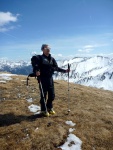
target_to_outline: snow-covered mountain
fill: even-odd
[[[67,69],[68,63],[69,63],[71,67],[69,75],[70,77],[70,82],[74,82],[75,83],[84,85],[89,86],[106,89],[107,90],[112,90],[113,92],[113,57],[97,56],[93,56],[95,57],[75,57],[71,59],[59,60],[57,61],[60,68],[61,67]],[[20,74],[27,75],[32,72],[32,67],[30,62],[21,61],[17,62],[7,61],[9,60],[4,59],[0,59],[0,71],[5,71],[10,72],[16,74]],[[54,79],[58,79],[67,80],[68,78],[67,73],[65,74],[55,72],[54,77]]]
[[[32,69],[31,62],[29,61],[25,61],[21,60],[17,62],[8,60],[8,59],[1,58],[0,61],[0,71],[3,71],[4,73],[4,71],[13,73],[14,74],[19,74],[28,75],[31,71],[32,73]]]
[[[70,82],[75,82],[73,83],[81,84],[86,86],[90,86],[94,87],[101,88],[108,90],[112,90],[113,92],[113,56],[112,58],[110,57],[96,56],[94,57],[76,57],[68,61],[64,61],[63,60],[62,65],[60,61],[59,63],[62,67],[66,69],[67,68],[67,64],[69,63],[71,67],[70,76]],[[54,78],[57,79],[67,80],[67,74],[56,73]]]

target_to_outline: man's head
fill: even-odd
[[[45,44],[43,44],[41,48],[41,50],[43,51],[43,55],[44,53],[47,57],[50,53],[50,49],[49,45]]]

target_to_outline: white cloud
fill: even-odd
[[[62,54],[58,54],[59,57],[62,57]]]
[[[4,32],[8,31],[8,29],[4,27],[0,27],[0,32]]]
[[[10,26],[8,27],[0,27],[0,32],[5,32],[11,30],[15,28],[14,26]]]
[[[63,54],[55,54],[51,53],[52,56],[57,60],[64,60],[68,59],[68,60],[73,58],[73,55],[64,56]]]
[[[88,53],[92,51],[93,51],[93,50],[95,46],[96,45],[86,45],[81,48],[83,49],[78,49],[78,52],[81,52]]]
[[[89,48],[85,48],[87,49],[79,49],[78,52],[82,52],[87,53],[91,52],[93,49]]]
[[[15,27],[11,25],[8,24],[12,22],[17,22],[19,14],[17,14],[15,15],[10,12],[0,12],[0,32],[5,32],[9,30],[16,28]]]
[[[96,48],[99,48],[110,45],[106,43],[99,44],[97,43],[98,44],[86,45],[82,46],[79,50],[78,48],[78,52],[83,52],[81,53],[85,52],[83,53],[89,53],[94,50],[96,50]]]
[[[85,45],[84,48],[94,48],[96,46],[94,45]]]

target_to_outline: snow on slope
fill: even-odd
[[[71,66],[70,77],[70,82],[75,82],[73,83],[81,84],[86,86],[90,86],[94,87],[101,88],[108,90],[112,90],[113,92],[113,58],[106,57],[100,56],[97,56],[93,57],[86,58],[86,57],[81,58],[77,58],[77,57],[72,60],[70,60],[62,62],[61,67],[64,67],[62,68],[67,69],[68,62]],[[58,79],[67,80],[67,74],[55,73],[54,79]]]
[[[29,66],[31,64],[29,60],[29,62],[24,62],[26,61],[21,60],[17,62],[12,61],[2,58],[0,60],[0,69],[4,67],[2,66],[9,66],[11,68],[19,67],[24,66]]]
[[[2,73],[1,75],[0,73],[0,81],[3,80],[3,81],[6,80],[4,81],[11,80],[12,80],[11,76],[18,76],[15,74]]]
[[[2,58],[0,60],[0,71],[5,72],[3,71],[10,72],[13,74],[18,74],[27,75],[32,71],[31,62],[29,61],[25,61],[21,60],[17,62],[12,61]]]
[[[65,69],[67,69],[68,62],[71,66],[70,77],[70,82],[74,82],[75,83],[84,85],[89,86],[106,89],[107,90],[112,90],[113,92],[113,55],[111,55],[106,57],[104,56],[85,57],[75,57],[71,59],[66,60],[61,60],[57,61],[59,67],[61,67]],[[16,62],[12,62],[4,59],[0,59],[0,71],[6,71],[10,72],[14,74],[20,74],[27,75],[32,72],[31,62],[25,62],[21,60],[21,61]],[[59,80],[59,79],[66,80],[67,80],[67,74],[64,74],[55,72],[54,77],[54,79]]]

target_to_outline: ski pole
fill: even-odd
[[[39,76],[37,78],[40,88],[43,99],[46,111],[47,114],[48,111],[47,110],[46,101],[44,95],[42,84]],[[49,115],[48,117],[48,124],[47,125],[48,127],[51,126],[51,122],[49,120]]]
[[[70,92],[69,81],[69,70],[68,72],[68,114],[70,111],[70,105],[69,107],[70,103]],[[70,66],[68,62],[68,71],[69,69],[70,71]]]
[[[45,99],[43,90],[41,81],[39,75],[37,78],[40,88],[42,96],[44,103],[46,111],[47,114],[47,108]]]

